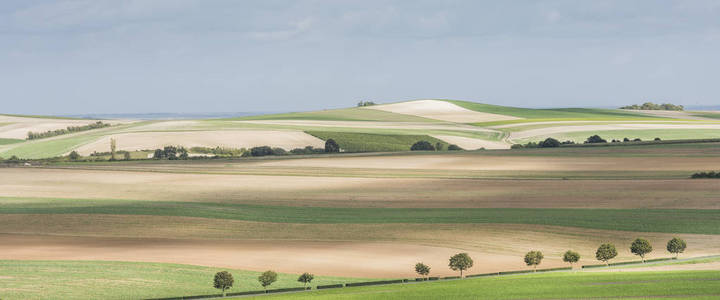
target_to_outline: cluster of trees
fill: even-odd
[[[459,253],[449,258],[449,266],[451,270],[460,272],[460,277],[463,278],[463,271],[467,270],[473,266],[473,259],[466,253]],[[632,253],[639,256],[644,264],[645,256],[654,250],[652,246],[647,240],[640,238],[636,238],[631,244],[629,248]],[[606,243],[599,246],[595,254],[596,259],[603,262],[608,265],[610,260],[616,257],[618,253],[614,245],[609,243]],[[544,258],[544,254],[540,251],[533,250],[526,253],[524,257],[524,261],[527,266],[532,266],[535,271]],[[673,238],[667,242],[666,248],[668,252],[675,254],[677,256],[685,251],[687,245],[685,241],[679,238]],[[568,250],[563,254],[562,261],[569,263],[571,267],[580,260],[581,256],[579,253],[572,250]],[[425,278],[430,274],[431,267],[419,261],[415,266],[415,272]]]
[[[709,172],[700,172],[692,174],[691,178],[697,179],[700,178],[720,178],[720,172],[711,171]]]
[[[292,154],[306,154],[329,153],[336,153],[340,152],[340,148],[336,141],[332,139],[328,139],[325,143],[324,149],[319,148],[315,148],[311,146],[307,146],[304,148],[298,148],[292,149],[289,153]],[[288,152],[282,148],[276,147],[272,148],[268,146],[252,147],[249,152],[249,156],[253,156],[254,157],[258,156],[281,155],[287,155]]]
[[[561,142],[554,138],[549,137],[542,141],[538,142],[529,142],[526,144],[513,144],[510,149],[531,148],[547,148],[560,147],[561,145],[574,144],[576,142],[569,140],[563,141]]]
[[[361,107],[370,106],[376,105],[377,104],[371,101],[360,101],[357,103],[357,107]]]
[[[189,156],[187,151],[184,147],[180,146],[166,146],[162,149],[157,149],[154,151],[153,158],[154,159],[183,160],[187,160]]]
[[[102,128],[112,126],[108,123],[104,123],[101,121],[97,121],[96,123],[80,126],[69,126],[64,129],[51,130],[44,132],[31,132],[33,131],[28,132],[27,137],[28,140],[31,140],[56,136],[76,132],[85,131],[93,129]]]
[[[213,287],[221,290],[224,297],[227,290],[233,287],[234,283],[234,279],[232,274],[226,271],[222,271],[215,274],[213,281]],[[268,270],[259,275],[257,279],[258,281],[266,291],[268,287],[278,279],[278,275],[275,271]],[[310,273],[303,273],[298,277],[297,281],[303,283],[305,287],[314,280],[314,275]]]
[[[640,105],[634,104],[632,105],[620,107],[620,109],[639,110],[661,110],[680,111],[684,111],[684,106],[680,105],[668,104],[670,103],[656,104],[651,102],[647,102]]]
[[[410,149],[412,151],[442,151],[444,148],[444,144],[439,142],[436,142],[433,146],[433,144],[427,141],[422,140],[413,144]],[[448,144],[447,150],[452,151],[456,151],[463,150],[462,148],[454,144],[450,144],[449,146]]]

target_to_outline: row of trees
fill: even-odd
[[[566,145],[577,144],[571,140],[562,141],[562,142],[554,138],[550,137],[542,141],[538,142],[529,142],[526,144],[515,144],[511,146],[512,149],[527,148],[548,148],[559,147],[562,145]],[[584,143],[586,144],[603,143],[607,143],[607,140],[603,138],[598,135],[594,135],[587,138]],[[614,139],[611,141],[612,143],[627,142],[640,142],[642,141],[639,137],[632,140],[626,137],[622,140]],[[660,137],[656,137],[653,141],[661,141]]]
[[[442,151],[444,148],[444,144],[440,142],[436,142],[434,145],[428,141],[422,140],[413,144],[410,149],[412,151]],[[452,151],[456,151],[463,150],[462,148],[454,144],[450,144],[449,146],[448,144],[447,150]]]
[[[463,276],[463,271],[467,270],[472,267],[474,263],[471,257],[466,253],[459,253],[449,258],[449,268],[454,271],[459,271],[461,279]],[[652,246],[647,240],[640,238],[636,238],[631,244],[629,248],[632,253],[639,256],[644,264],[645,256],[654,250]],[[596,259],[603,262],[609,266],[609,261],[619,255],[614,244],[606,243],[599,246],[595,254]],[[666,247],[667,251],[677,256],[685,251],[687,245],[685,241],[679,238],[673,238],[667,242]],[[524,257],[524,261],[527,266],[532,266],[535,271],[544,258],[544,254],[540,251],[528,251]],[[567,250],[563,255],[562,260],[572,266],[580,260],[581,256],[579,253],[572,250]],[[430,274],[431,267],[419,261],[415,266],[415,272],[425,278]]]
[[[91,124],[79,126],[68,126],[64,129],[51,130],[44,132],[35,132],[29,131],[27,134],[27,139],[31,140],[50,137],[71,133],[90,130],[94,129],[108,127],[112,125],[105,123],[101,122],[103,121],[98,121]]]
[[[226,271],[222,271],[215,274],[213,281],[213,287],[221,290],[224,297],[227,290],[233,287],[235,281],[231,273]],[[260,274],[257,279],[263,288],[267,291],[267,289],[272,283],[276,282],[278,278],[278,274],[273,271],[269,270]],[[314,275],[310,273],[303,273],[298,277],[297,281],[303,283],[305,287],[313,281]]]
[[[651,102],[647,102],[640,105],[634,104],[632,105],[620,107],[620,109],[639,110],[660,110],[681,111],[685,110],[683,105],[676,105],[668,103],[656,104]]]
[[[700,178],[720,178],[720,172],[711,171],[709,172],[700,172],[692,174],[691,178],[697,179]]]

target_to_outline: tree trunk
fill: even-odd
[[[226,288],[224,287],[223,286],[222,293],[222,297],[225,297],[226,295],[226,291],[225,293]]]
[[[463,271],[461,268],[460,273],[460,277],[462,280],[463,276]]]

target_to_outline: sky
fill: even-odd
[[[365,1],[107,0],[49,1],[27,0],[4,0],[0,2],[0,112],[29,114],[255,112],[303,111],[354,106],[358,101],[393,102],[415,99],[444,98],[523,107],[610,107],[649,101],[691,105],[720,105],[720,1],[440,1]]]

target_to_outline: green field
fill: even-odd
[[[257,279],[259,272],[221,268],[216,268],[176,264],[99,261],[32,261],[0,260],[0,298],[5,299],[135,299],[213,294],[220,292],[212,287],[212,280],[215,273],[224,270],[232,273],[236,284],[227,292],[235,292],[255,290],[263,290]],[[316,276],[311,286],[320,285],[364,281],[369,279],[320,276]],[[298,274],[279,274],[278,279],[270,288],[303,287],[297,280]]]
[[[337,121],[381,121],[404,122],[438,122],[440,121],[410,115],[398,114],[379,110],[362,108],[347,108],[343,109],[336,109],[316,111],[275,114],[234,118],[224,120],[314,120]]]
[[[333,139],[337,142],[341,149],[347,152],[379,152],[402,151],[409,151],[412,145],[419,141],[427,141],[434,145],[438,143],[442,144],[444,149],[449,145],[445,142],[427,135],[393,135],[365,133],[340,132],[324,131],[307,131],[307,133],[323,140]]]
[[[368,287],[354,287],[268,296],[261,299],[419,299],[577,299],[598,298],[602,299],[627,298],[648,298],[657,297],[665,299],[718,299],[720,295],[720,271],[680,271],[676,272],[596,273],[556,273],[521,275],[419,283],[385,285]]]
[[[489,113],[505,115],[529,119],[596,119],[600,118],[651,119],[663,119],[658,117],[650,116],[644,114],[619,110],[605,109],[577,108],[541,109],[520,108],[514,107],[493,105],[467,101],[455,100],[443,100],[470,110]]]
[[[0,145],[6,145],[18,143],[23,142],[26,140],[19,139],[1,138],[0,139]]]
[[[479,224],[487,223],[502,224],[527,224],[564,226],[584,228],[644,232],[720,234],[720,210],[699,209],[561,209],[507,208],[362,208],[267,206],[241,204],[194,202],[59,199],[14,198],[1,198],[0,203],[0,214],[98,214],[176,216],[282,223],[327,224],[343,224],[436,223],[451,224],[456,223]]]

